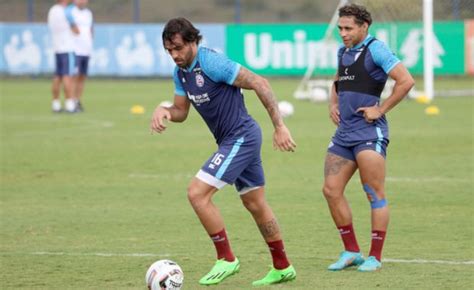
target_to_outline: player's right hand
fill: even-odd
[[[290,132],[286,125],[283,124],[277,127],[276,127],[274,132],[273,139],[273,145],[274,149],[277,149],[281,151],[294,152],[296,148],[296,144],[292,137]]]
[[[161,106],[158,106],[155,110],[152,116],[150,127],[151,127],[152,133],[154,132],[161,133],[165,130],[167,126],[165,122],[165,120],[171,120],[171,114],[168,109]]]

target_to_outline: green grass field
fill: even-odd
[[[0,79],[1,165],[1,249],[0,289],[145,289],[144,276],[149,265],[157,259],[172,259],[179,263],[185,274],[185,289],[207,289],[196,282],[210,268],[215,258],[214,248],[187,201],[186,188],[190,179],[215,149],[215,144],[205,124],[193,110],[185,124],[171,124],[164,135],[150,134],[149,122],[152,111],[159,102],[171,98],[172,82],[168,80],[92,80],[87,83],[84,103],[86,112],[81,114],[54,114],[50,112],[50,80]],[[273,289],[358,288],[466,289],[474,287],[473,196],[473,97],[438,98],[434,102],[442,111],[437,117],[424,114],[425,105],[409,100],[403,102],[387,115],[391,126],[391,141],[388,149],[387,184],[388,199],[391,210],[391,222],[385,247],[383,269],[376,273],[359,273],[353,269],[335,273],[325,270],[343,248],[330,216],[321,190],[323,178],[323,160],[328,142],[335,128],[328,119],[327,105],[293,100],[291,96],[298,80],[272,79],[271,83],[280,100],[291,100],[297,113],[286,121],[298,145],[296,153],[283,153],[272,150],[272,127],[265,111],[253,93],[247,92],[246,100],[249,111],[261,123],[264,135],[263,158],[267,181],[267,197],[281,224],[288,254],[298,273],[296,282],[268,287]],[[229,186],[218,193],[215,200],[225,219],[232,245],[241,262],[241,272],[212,289],[252,289],[251,282],[265,274],[271,264],[270,255],[250,215],[246,212],[233,188]],[[370,239],[369,205],[356,176],[345,192],[353,209],[355,228],[365,256],[368,252]],[[145,115],[133,115],[128,111],[135,103],[146,107]],[[470,80],[445,80],[446,87],[457,87],[457,81],[467,84]]]

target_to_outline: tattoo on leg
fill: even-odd
[[[263,237],[266,238],[270,237],[280,232],[279,226],[275,218],[273,218],[273,219],[269,221],[262,224],[258,224],[259,229]]]
[[[328,153],[325,160],[324,172],[325,176],[338,174],[343,166],[347,164],[350,161],[334,154]]]

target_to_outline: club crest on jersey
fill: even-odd
[[[196,80],[196,85],[199,87],[203,87],[204,85],[204,81],[205,83],[204,77],[200,74],[196,74],[195,78]]]

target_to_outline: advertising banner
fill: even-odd
[[[237,60],[257,73],[268,75],[303,75],[309,66],[315,66],[314,74],[331,75],[335,73],[337,65],[337,49],[341,44],[337,29],[334,32],[330,41],[323,41],[327,26],[326,24],[312,24],[290,25],[277,24],[253,25],[227,25],[227,37],[227,54],[232,58]],[[421,22],[405,23],[374,24],[370,29],[370,33],[386,43],[401,60],[413,74],[422,74],[423,68],[423,27]],[[464,22],[442,22],[434,24],[434,45],[431,49],[434,56],[435,74],[465,74],[464,47]]]
[[[302,76],[309,68],[314,66],[314,73],[322,75],[334,75],[337,65],[337,50],[341,43],[336,27],[330,40],[323,40],[327,29],[327,24],[313,24],[196,24],[203,36],[203,45],[224,53],[234,60],[260,74],[272,76]],[[94,50],[90,60],[90,74],[109,76],[171,76],[174,64],[162,45],[161,35],[164,24],[97,24],[94,28]],[[51,38],[46,24],[12,24],[0,23],[0,73],[13,75],[32,74],[52,74],[54,67],[54,56],[51,45]],[[436,75],[445,75],[474,73],[474,30],[472,21],[434,22],[434,44],[431,50],[433,54]],[[398,22],[394,23],[373,24],[369,32],[387,44],[413,74],[423,74],[423,28],[421,22]]]
[[[125,25],[105,25],[99,24],[94,27],[94,48],[90,59],[89,68],[90,75],[127,76],[171,76],[174,68],[174,63],[163,47],[161,36],[164,25],[160,24],[140,25],[129,24]],[[51,38],[46,24],[0,24],[0,45],[1,49],[0,66],[0,72],[14,75],[29,74],[37,74],[54,73],[54,52],[52,51]],[[204,36],[202,44],[221,52],[225,52],[225,26],[220,24],[196,24]]]
[[[474,20],[469,20],[465,22],[465,37],[466,41],[465,48],[465,59],[466,73],[471,74],[469,75],[474,75]]]

